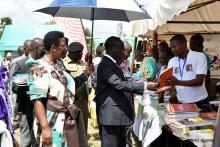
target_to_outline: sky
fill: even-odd
[[[49,21],[53,18],[49,15],[37,12],[33,12],[33,11],[47,6],[53,1],[51,0],[0,0],[0,17],[4,17],[6,16],[11,17],[13,22],[12,23],[16,25],[25,24],[43,24]],[[106,38],[112,35],[117,35],[117,24],[120,22],[104,21],[95,21],[94,26],[94,37],[97,38]],[[84,27],[92,28],[91,27],[91,22],[87,20],[83,20]],[[127,27],[128,27],[126,23],[122,23]]]

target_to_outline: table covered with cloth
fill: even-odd
[[[158,97],[154,92],[150,91],[146,91],[143,96],[138,95],[138,96],[135,97],[135,112],[136,116],[135,121],[133,125],[133,129],[134,133],[142,143],[142,146],[145,147],[149,146],[153,141],[161,135],[162,131],[162,127],[165,123],[164,118],[166,110],[166,104],[159,104],[158,101]]]

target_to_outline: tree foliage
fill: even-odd
[[[2,17],[1,20],[1,24],[3,25],[7,25],[12,24],[12,19],[9,17]]]
[[[0,39],[4,30],[4,26],[7,25],[13,24],[12,23],[12,19],[9,17],[2,17],[0,20]]]

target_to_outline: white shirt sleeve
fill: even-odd
[[[173,67],[173,62],[174,58],[173,58],[169,60],[168,64],[168,68]]]
[[[196,75],[200,74],[205,75],[207,75],[207,61],[205,55],[202,53],[198,54],[198,56],[196,66]]]

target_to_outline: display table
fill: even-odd
[[[166,103],[164,104],[160,104],[156,103],[157,98],[155,94],[155,96],[151,96],[151,102],[149,105],[143,106],[141,104],[141,96],[136,97],[135,102],[135,107],[136,117],[135,122],[133,126],[133,130],[135,134],[139,139],[142,143],[144,147],[149,145],[149,143],[151,147],[192,147],[199,146],[211,147],[212,145],[213,138],[214,132],[214,126],[203,127],[197,128],[193,130],[190,130],[188,134],[184,135],[182,130],[176,128],[171,125],[166,123],[165,119],[166,109]],[[151,119],[153,123],[153,125],[147,126],[148,125],[143,125],[146,120],[146,116],[145,112],[147,112],[147,117],[154,116],[154,119]],[[147,121],[151,120],[149,119],[149,117]],[[153,113],[153,115],[150,114]]]

